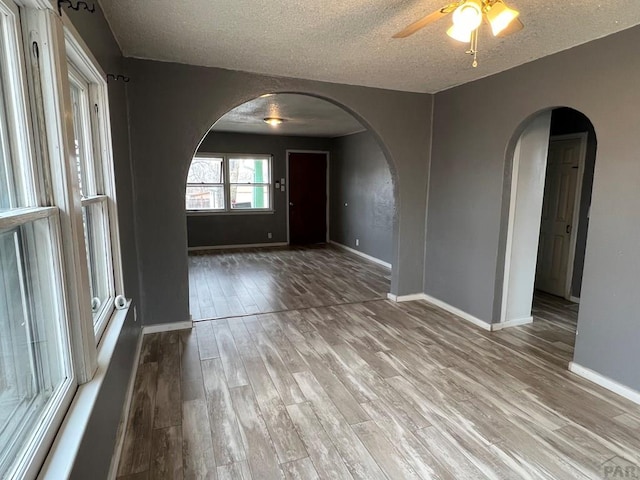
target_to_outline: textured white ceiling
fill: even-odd
[[[255,99],[237,107],[226,114],[213,126],[212,131],[219,131],[264,134],[329,137],[336,137],[350,134],[365,130],[362,126],[353,116],[342,109],[327,101],[306,95],[292,94],[276,94],[265,96]],[[267,117],[275,117],[281,118],[286,121],[274,128],[263,121]]]
[[[483,25],[479,41],[479,68],[472,68],[470,58],[464,54],[466,45],[450,40],[445,34],[450,18],[442,19],[407,39],[391,39],[392,35],[410,23],[447,3],[440,0],[105,0],[99,0],[126,56],[218,67],[258,73],[419,92],[435,92],[507,69],[624,29],[640,23],[640,0],[509,0],[509,4],[520,10],[525,29],[509,38],[497,39],[491,37],[488,27]]]

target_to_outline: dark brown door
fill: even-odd
[[[289,153],[289,216],[290,244],[309,244],[326,242],[326,207],[327,199],[326,194],[327,158],[325,153]]]

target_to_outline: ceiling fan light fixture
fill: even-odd
[[[466,0],[463,4],[457,7],[453,13],[453,22],[454,26],[461,31],[464,30],[468,31],[469,33],[479,27],[482,21],[482,3],[478,0]]]
[[[512,21],[516,19],[519,15],[518,11],[508,7],[502,0],[497,0],[487,11],[486,15],[491,27],[493,35],[496,36],[511,24]]]
[[[460,42],[466,43],[470,43],[473,30],[469,30],[465,28],[460,27],[454,24],[446,32],[448,36]]]
[[[265,117],[263,121],[273,127],[277,127],[285,121],[281,118],[275,117]]]

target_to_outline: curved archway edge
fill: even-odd
[[[250,100],[269,93],[293,93],[318,97],[334,103],[350,113],[372,132],[383,151],[392,171],[396,196],[396,211],[394,225],[392,293],[400,295],[423,292],[425,216],[432,101],[429,95],[390,91],[293,79],[283,79],[217,69],[136,60],[131,63],[131,73],[136,79],[131,86],[132,145],[136,174],[136,220],[138,228],[139,261],[141,265],[145,318],[159,316],[188,317],[188,285],[181,285],[187,278],[187,241],[184,202],[184,181],[195,149],[211,126],[228,111]],[[163,298],[172,288],[176,290],[174,299]],[[176,286],[175,278],[183,280]]]
[[[398,212],[400,203],[397,168],[392,155],[378,132],[360,115],[347,106],[334,99],[322,95],[307,93],[303,93],[299,91],[283,90],[285,91],[267,91],[255,97],[251,97],[230,107],[221,115],[216,117],[203,132],[200,140],[188,158],[188,162],[183,164],[184,170],[183,176],[186,189],[186,179],[191,161],[193,157],[211,129],[222,117],[234,109],[248,102],[265,95],[292,94],[311,97],[319,99],[335,105],[349,114],[353,117],[372,135],[383,154],[389,168],[391,175],[395,208],[393,215],[393,233],[394,265],[397,265],[396,258],[398,258],[397,250],[399,243],[397,238],[398,234]],[[391,293],[396,290],[393,284],[399,278],[395,272],[398,269],[392,268],[392,280]]]
[[[546,125],[548,129],[547,140],[552,133],[551,114],[556,109],[567,109],[584,118],[589,127],[590,134],[594,143],[593,159],[595,163],[595,145],[597,145],[597,136],[594,125],[589,117],[576,108],[560,105],[540,109],[529,115],[520,122],[512,134],[506,146],[505,153],[505,166],[502,214],[498,262],[496,268],[496,276],[494,312],[493,319],[495,323],[507,321],[507,304],[512,302],[507,297],[510,285],[514,280],[510,278],[511,247],[514,224],[518,219],[514,217],[521,214],[514,212],[515,200],[512,190],[518,180],[513,176],[518,174],[519,169],[515,167],[516,148],[525,135],[532,135],[532,128],[539,128],[536,124]],[[587,144],[587,133],[585,133],[583,154],[587,154],[586,150]],[[545,166],[548,140],[544,143],[545,158]],[[542,186],[544,189],[545,177],[543,172]],[[526,160],[534,160],[527,155]],[[575,217],[578,218],[580,211],[578,210]],[[574,135],[580,133],[576,129]],[[580,208],[580,202],[575,204]],[[569,264],[573,267],[573,260]],[[575,226],[576,233],[578,225]]]

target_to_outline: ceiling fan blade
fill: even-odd
[[[524,28],[524,24],[518,19],[520,18],[516,18],[503,30],[496,36],[500,38],[508,36],[521,30]]]
[[[459,3],[455,3],[446,6],[430,14],[411,24],[401,31],[395,34],[392,38],[405,38],[415,33],[419,30],[436,21],[450,13],[458,7]]]

